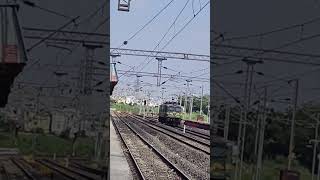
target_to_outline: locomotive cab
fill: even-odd
[[[24,44],[18,19],[17,14],[18,5],[12,4],[6,5],[0,5],[0,12],[3,16],[0,20],[0,76],[0,107],[4,107],[7,103],[10,90],[15,78],[23,69],[25,65],[27,60],[27,56],[25,50]]]
[[[110,63],[110,95],[112,95],[113,90],[116,85],[118,82],[118,77],[115,64],[117,63]]]
[[[173,126],[177,126],[180,124],[181,120],[181,114],[182,110],[181,106],[180,106],[175,103],[168,103],[168,102],[161,105],[160,104],[159,111],[159,122],[162,123],[167,124]]]

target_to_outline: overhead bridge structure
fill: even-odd
[[[130,49],[118,48],[110,48],[111,54],[118,55],[123,55],[140,56],[157,58],[176,59],[182,60],[199,61],[206,62],[210,62],[210,57],[209,55],[189,54],[190,53],[172,52],[157,51],[145,50]]]

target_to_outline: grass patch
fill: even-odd
[[[53,155],[55,152],[57,156],[64,156],[72,153],[72,140],[64,139],[60,137],[52,135],[44,134],[19,133],[19,137],[15,140],[10,133],[0,133],[0,147],[9,148],[18,148],[23,155],[28,155],[32,154],[33,150],[32,144],[34,136],[36,138],[36,142],[34,145],[34,153],[38,155]],[[87,137],[79,138],[76,143],[76,155],[83,157],[93,156],[94,150],[94,142],[93,138]]]
[[[191,116],[191,120],[190,118],[190,114],[188,113],[183,113],[182,118],[183,116],[183,119],[194,121],[197,121],[197,116],[201,114],[198,112],[192,112]],[[208,122],[208,116],[204,114],[201,115],[204,116],[204,122]]]
[[[121,103],[113,103],[111,107],[118,111],[125,112],[129,112],[137,114],[140,112],[140,106],[138,105],[132,105]],[[152,111],[152,109],[154,113],[157,113],[158,112],[158,108],[152,107],[148,107],[149,113],[153,112]],[[143,113],[143,107],[141,107],[141,113]],[[147,111],[147,108],[146,109]]]
[[[136,105],[132,105],[121,103],[113,103],[111,107],[118,111],[125,112],[129,112],[133,113],[138,114],[140,110],[140,106]],[[191,120],[196,121],[197,121],[197,116],[201,114],[199,112],[193,112],[191,115]],[[190,114],[188,113],[183,113],[182,116],[183,119],[190,120]],[[154,113],[158,113],[158,108],[152,107],[150,108],[149,106],[148,110],[149,108],[151,113],[152,112],[152,109]],[[208,116],[207,116],[204,114],[202,114],[204,117],[204,122],[208,122]],[[143,109],[141,109],[141,113],[143,113]]]
[[[276,159],[270,160],[264,160],[261,172],[261,180],[275,180],[279,179],[280,175],[280,171],[287,168],[287,158],[285,157],[277,157]],[[303,180],[311,179],[311,171],[306,168],[302,166],[296,161],[294,161],[292,165],[292,170],[298,171],[300,174],[300,179]],[[255,164],[253,165],[244,164],[243,166],[242,177],[243,180],[252,180],[252,169],[254,168],[255,171]],[[231,172],[230,170],[231,180],[234,179],[234,171],[235,167],[233,165]]]

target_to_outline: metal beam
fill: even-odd
[[[73,22],[79,18],[81,16],[77,16],[77,17],[72,19],[72,20],[69,21],[65,24],[55,31],[52,32],[47,36],[43,38],[39,41],[34,44],[29,48],[28,47],[27,52],[31,51],[31,50],[43,42],[52,37],[60,30],[61,30],[66,27]]]
[[[141,56],[158,58],[177,59],[190,60],[197,61],[210,62],[210,56],[208,55],[190,54],[188,53],[172,52],[155,51],[145,50],[130,49],[116,48],[110,48],[111,54],[122,55]]]
[[[290,55],[306,57],[313,58],[320,58],[320,54],[316,54],[302,53],[292,52],[286,51],[282,51],[271,49],[255,48],[251,47],[237,46],[230,45],[218,44],[214,44],[212,45],[216,48],[219,48],[234,49],[241,50],[254,51],[258,52],[271,53],[281,54]]]
[[[107,37],[111,36],[109,34],[95,33],[86,32],[74,31],[58,30],[53,29],[39,28],[22,27],[22,28],[24,31],[24,33],[45,33],[56,32],[56,34],[61,34],[59,33],[66,35],[83,35],[96,36]]]
[[[209,78],[205,78],[188,76],[178,75],[166,74],[162,74],[162,77],[165,78],[169,78],[186,79],[190,79],[203,82],[209,82],[210,79]],[[118,70],[118,74],[134,75],[138,75],[136,74],[143,76],[157,77],[159,76],[158,73],[146,72],[129,71]]]
[[[51,43],[56,42],[62,42],[67,43],[71,42],[76,43],[82,43],[82,44],[86,43],[95,44],[106,45],[110,44],[106,41],[92,41],[79,39],[78,41],[78,39],[64,38],[48,38],[47,40],[51,42]],[[36,36],[24,36],[24,38],[29,39],[43,39],[46,37]]]

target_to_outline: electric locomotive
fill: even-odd
[[[116,63],[110,63],[110,95],[112,95],[113,90],[116,85],[118,82],[118,76],[116,68]]]
[[[19,5],[15,4],[2,4],[0,7],[0,12],[1,16],[0,21],[0,107],[5,107],[8,101],[8,97],[15,79],[23,69],[26,64],[27,60],[27,55],[25,49],[24,43],[21,32],[20,25],[18,19],[18,13]]]
[[[180,123],[182,118],[182,114],[181,114],[183,110],[182,107],[175,102],[165,102],[159,106],[159,122],[162,123],[172,126],[178,126]]]

